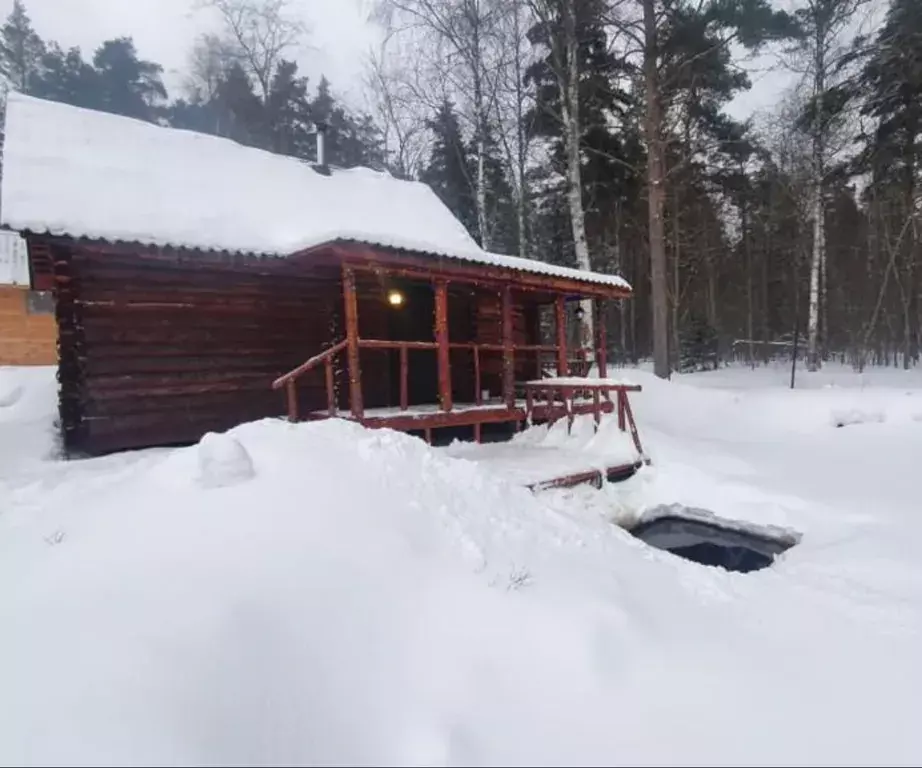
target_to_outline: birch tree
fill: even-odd
[[[407,56],[405,51],[393,51],[398,41],[386,37],[378,50],[369,57],[365,70],[365,84],[367,96],[374,117],[382,132],[382,141],[388,167],[398,177],[408,179],[416,177],[420,171],[427,146],[426,134],[427,112],[432,110],[421,105],[415,90],[410,84],[409,71],[413,69],[415,62]]]
[[[527,20],[525,0],[506,0],[505,9],[498,26],[498,49],[502,54],[499,61],[496,109],[500,138],[515,187],[517,228],[517,253],[522,258],[529,257],[528,210],[529,187],[527,173],[529,134],[526,118],[529,106],[533,99],[526,87],[525,79],[528,62],[528,41],[525,35]]]
[[[379,0],[378,15],[395,34],[417,35],[423,44],[428,46],[432,64],[439,69],[438,75],[450,81],[451,88],[437,102],[452,95],[451,90],[464,95],[468,105],[467,114],[474,138],[476,167],[475,186],[479,232],[482,248],[491,249],[491,223],[488,218],[487,201],[487,125],[497,83],[495,67],[495,41],[501,3],[497,0]]]
[[[592,270],[583,197],[582,166],[582,134],[580,84],[581,80],[580,61],[580,22],[601,6],[591,0],[528,0],[529,6],[537,22],[538,35],[548,49],[547,64],[556,85],[558,116],[565,159],[565,192],[577,269],[588,271]],[[583,300],[580,305],[581,313],[579,336],[583,348],[594,349],[594,322],[591,300]]]
[[[807,357],[809,370],[815,371],[819,368],[821,359],[819,340],[820,330],[821,300],[826,276],[825,185],[831,151],[830,140],[834,125],[829,104],[829,91],[847,53],[843,39],[858,10],[870,0],[806,0],[806,5],[795,13],[803,29],[800,51],[804,57],[805,71],[809,80],[810,101],[808,115],[811,144],[811,213],[813,237],[811,254],[807,327]]]
[[[220,39],[224,56],[233,58],[256,83],[258,94],[264,103],[268,100],[274,76],[280,63],[288,52],[302,41],[308,33],[307,25],[291,12],[289,0],[199,0],[200,7],[209,8],[218,14],[223,26],[224,35]],[[216,44],[213,38],[207,43],[212,47]]]

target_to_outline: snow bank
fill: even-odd
[[[202,439],[198,447],[199,482],[205,487],[226,487],[250,480],[256,475],[251,457],[242,444],[234,437],[224,434],[207,433]]]
[[[830,420],[833,426],[839,428],[850,425],[873,423],[883,423],[886,419],[884,411],[869,411],[857,408],[844,409],[846,410],[833,409],[830,414]]]
[[[836,430],[819,421],[811,433],[753,415],[748,394],[726,388],[703,391],[686,380],[675,384],[649,382],[635,409],[654,464],[621,486],[532,494],[491,472],[406,436],[338,421],[294,425],[272,420],[248,424],[187,449],[138,452],[76,463],[32,459],[0,479],[0,763],[135,764],[667,764],[919,763],[922,751],[916,713],[922,708],[922,569],[918,556],[918,423],[890,421],[861,430]],[[803,542],[772,568],[746,577],[696,565],[645,546],[606,521],[615,502],[646,509],[665,498],[739,519],[782,524],[803,532]],[[45,384],[15,372],[25,391],[13,407],[25,419],[0,426],[0,448],[7,457],[30,429],[45,435],[54,407],[32,410]],[[245,451],[255,472],[232,486],[202,487],[202,457],[217,457],[237,480]],[[756,403],[789,397],[758,391]]]
[[[48,367],[0,367],[0,479],[13,474],[24,465],[32,464],[54,456],[57,450],[57,439],[54,424],[57,413],[57,384],[55,380],[55,369]]]

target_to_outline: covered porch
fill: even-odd
[[[432,443],[434,430],[468,427],[478,443],[488,425],[507,424],[517,431],[524,423],[539,423],[591,413],[598,424],[602,414],[618,412],[620,425],[636,434],[627,394],[634,388],[607,377],[606,302],[631,295],[625,287],[551,275],[529,274],[498,266],[470,265],[458,259],[425,257],[355,245],[326,248],[324,255],[336,264],[342,295],[341,311],[335,308],[331,316],[332,343],[273,382],[273,387],[285,393],[287,416],[292,421],[338,417],[357,421],[367,426],[418,432]],[[575,315],[590,304],[595,334],[589,347],[570,340],[567,315]],[[307,382],[315,387],[322,377],[325,400],[318,408],[317,397],[305,400],[298,389]],[[598,377],[585,378],[591,360]]]

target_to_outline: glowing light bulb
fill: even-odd
[[[397,290],[390,290],[387,295],[387,300],[390,305],[396,307],[403,306],[405,299],[403,293]]]

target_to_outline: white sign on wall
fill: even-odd
[[[0,284],[29,285],[29,272],[26,242],[16,233],[5,231],[0,231]]]

